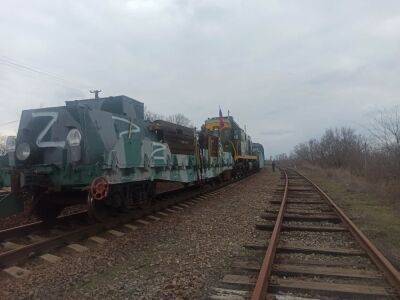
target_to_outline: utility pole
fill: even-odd
[[[95,99],[99,99],[98,95],[101,91],[102,93],[102,90],[90,90],[90,93],[94,94],[93,93],[95,94]]]

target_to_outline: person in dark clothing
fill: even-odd
[[[271,166],[272,164],[272,171],[275,172],[275,168],[276,166],[275,161],[272,161]]]

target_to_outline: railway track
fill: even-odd
[[[234,262],[232,273],[224,277],[219,288],[214,288],[212,299],[300,299],[307,298],[318,299],[400,299],[400,274],[383,255],[363,234],[326,193],[306,177],[294,170],[281,170],[284,183],[276,192],[276,198],[271,202],[272,208],[262,215],[263,223],[255,225],[264,241],[245,246],[250,254]]]
[[[193,205],[198,200],[203,199],[235,184],[239,180],[235,180],[228,183],[223,183],[219,185],[200,188],[195,188],[191,187],[177,191],[171,191],[165,192],[157,196],[154,205],[145,210],[137,210],[131,213],[121,214],[102,223],[91,223],[87,217],[87,212],[83,211],[58,218],[54,227],[48,228],[40,221],[0,231],[0,268],[12,275],[16,277],[23,276],[28,273],[23,269],[18,266],[34,257],[40,256],[46,258],[52,257],[51,252],[59,248],[72,245],[89,238],[99,243],[103,240],[96,235],[109,232],[117,236],[125,230],[134,230],[139,226],[158,219],[167,213],[182,210],[189,205]],[[77,248],[79,251],[79,243]]]

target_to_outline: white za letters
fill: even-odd
[[[64,148],[65,146],[65,141],[42,141],[44,137],[56,121],[58,117],[58,112],[33,112],[32,115],[33,118],[40,117],[51,117],[50,121],[48,123],[45,128],[41,131],[36,140],[36,145],[41,148],[55,147]]]

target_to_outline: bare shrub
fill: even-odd
[[[192,125],[190,119],[183,115],[184,114],[178,113],[176,114],[174,114],[167,117],[166,120],[172,123],[179,125],[190,127],[192,127]]]
[[[164,120],[175,124],[189,127],[193,127],[192,123],[189,118],[188,118],[184,115],[180,113],[174,114],[166,117],[166,116],[159,114],[153,112],[148,110],[145,106],[144,112],[144,116],[145,120],[149,121]]]
[[[363,164],[362,156],[364,149],[364,138],[361,136],[356,134],[354,129],[343,127],[344,128],[327,129],[320,140],[312,139],[308,142],[297,145],[294,150],[294,155],[296,159],[304,160],[324,167],[331,167],[340,168],[352,166],[354,170],[358,172],[362,170]]]
[[[320,139],[312,139],[305,143],[301,143],[295,147],[291,157],[296,163],[305,162],[318,166],[326,170],[326,175],[330,178],[337,176],[350,182],[356,179],[362,181],[361,177],[377,190],[388,195],[394,201],[400,204],[400,106],[396,106],[389,110],[384,110],[377,112],[368,128],[370,133],[368,137],[357,134],[355,130],[347,127],[328,129]],[[356,186],[363,186],[358,182],[352,182]],[[357,191],[362,188],[356,188]]]
[[[374,149],[374,160],[379,163],[375,167],[374,175],[378,174],[382,176],[394,177],[396,179],[400,179],[400,106],[397,105],[390,109],[379,111],[372,121],[369,129],[372,139],[371,139]]]

